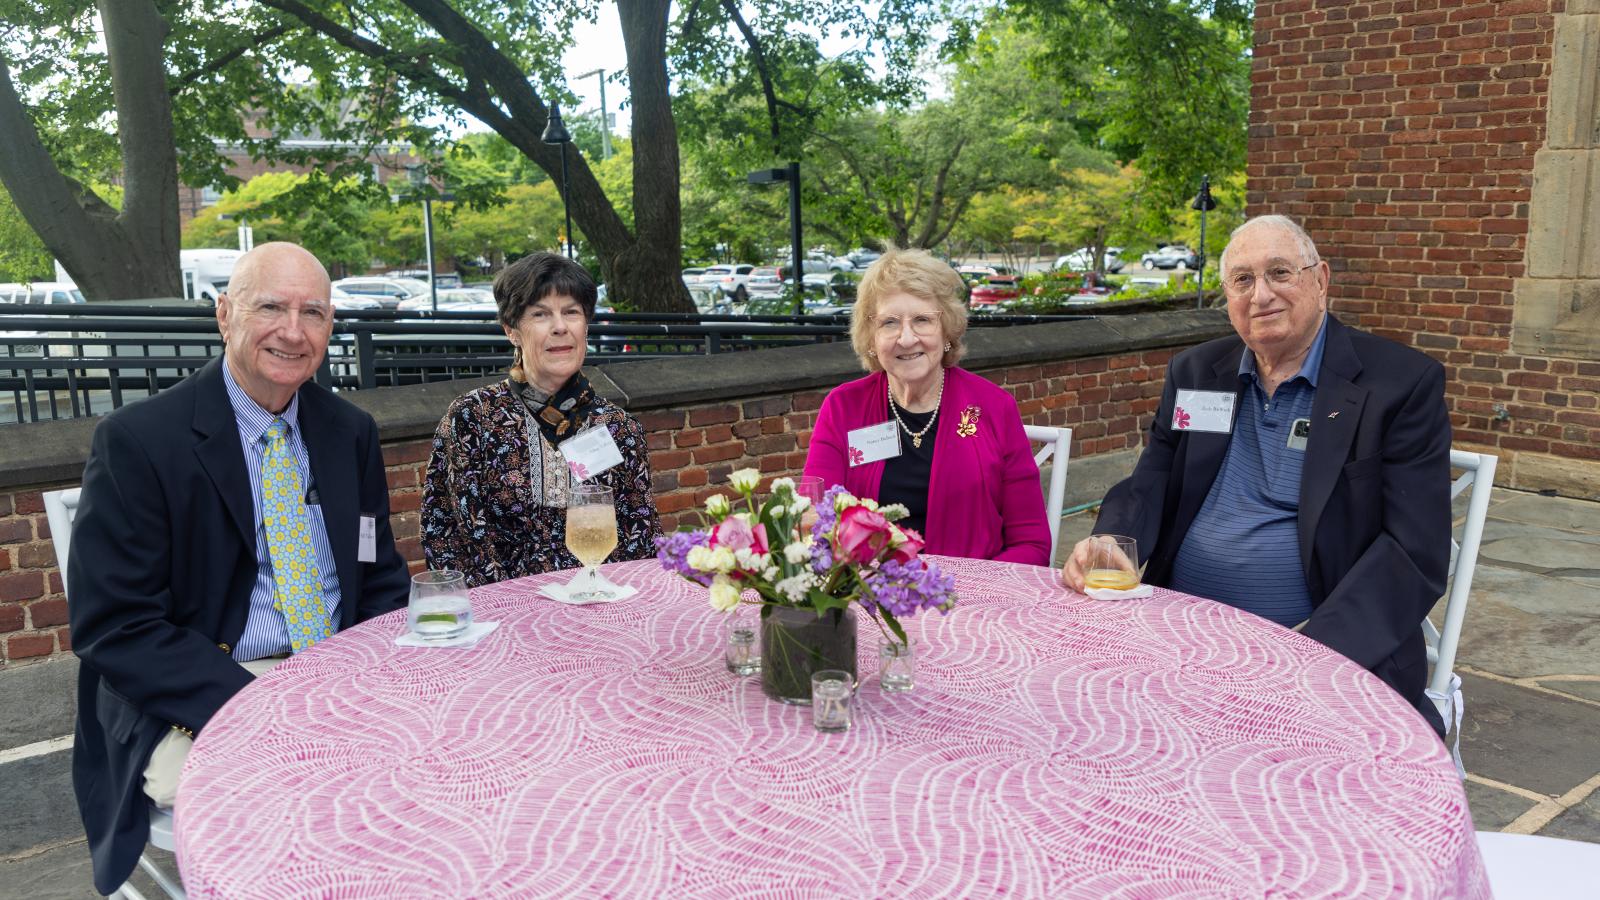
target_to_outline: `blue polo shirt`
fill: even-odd
[[[1294,421],[1311,417],[1327,331],[1326,318],[1300,370],[1268,397],[1259,380],[1253,354],[1246,348],[1239,367],[1242,392],[1234,429],[1220,472],[1176,555],[1170,588],[1219,601],[1291,627],[1307,619],[1313,609],[1301,562],[1297,520],[1305,449],[1289,446]]]

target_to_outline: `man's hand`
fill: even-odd
[[[1092,558],[1095,537],[1092,536],[1077,542],[1062,569],[1062,582],[1069,589],[1080,593],[1084,591],[1085,580]]]

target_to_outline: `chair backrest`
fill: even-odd
[[[1047,519],[1051,538],[1050,559],[1052,566],[1056,556],[1061,515],[1063,511],[1072,428],[1025,425],[1025,433],[1030,441],[1045,445],[1034,455],[1035,462],[1042,467],[1048,460],[1052,464],[1050,484],[1045,496]]]
[[[42,497],[46,512],[63,587],[63,593],[67,590],[67,568],[72,526],[78,508],[80,488],[71,488],[62,490],[44,493]]]
[[[1428,685],[1430,692],[1445,693],[1450,683],[1458,644],[1470,592],[1498,460],[1492,455],[1452,450],[1450,456],[1451,468],[1464,470],[1451,486],[1452,501],[1470,485],[1471,492],[1461,540],[1458,544],[1452,535],[1452,554],[1449,585],[1442,628],[1437,629],[1425,618],[1423,625],[1430,663],[1434,666]]]

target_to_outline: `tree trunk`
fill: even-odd
[[[678,140],[672,111],[666,61],[666,40],[670,0],[618,0],[618,10],[625,43],[632,105],[634,242],[628,250],[611,258],[608,280],[620,298],[643,311],[692,312],[696,309],[683,282],[681,270],[681,209]]]
[[[162,46],[169,27],[150,0],[100,0],[99,5],[112,80],[124,169],[124,205],[118,213],[84,186],[62,173],[47,151],[11,80],[6,60],[0,59],[0,133],[7,134],[8,151],[0,155],[0,176],[22,215],[90,300],[182,297],[178,260],[179,238],[176,153]]]

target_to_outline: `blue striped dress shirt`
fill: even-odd
[[[261,509],[262,476],[265,432],[276,418],[282,418],[288,425],[287,444],[300,470],[302,482],[309,490],[313,485],[307,452],[298,427],[298,393],[280,417],[261,408],[236,382],[225,360],[222,368],[226,387],[234,413],[250,482],[254,513],[257,574],[250,598],[246,626],[231,655],[239,662],[290,652],[291,646],[285,621],[273,602],[274,576]],[[338,630],[338,611],[341,595],[337,571],[320,505],[308,505],[313,545],[321,577],[330,633]]]
[[[1326,318],[1299,372],[1267,397],[1258,378],[1253,353],[1245,347],[1239,369],[1243,390],[1232,436],[1222,467],[1174,560],[1170,588],[1219,601],[1291,627],[1308,619],[1313,607],[1301,562],[1298,531],[1298,508],[1305,449],[1288,446],[1294,420],[1311,417],[1327,330]],[[1312,441],[1317,423],[1311,421]]]

